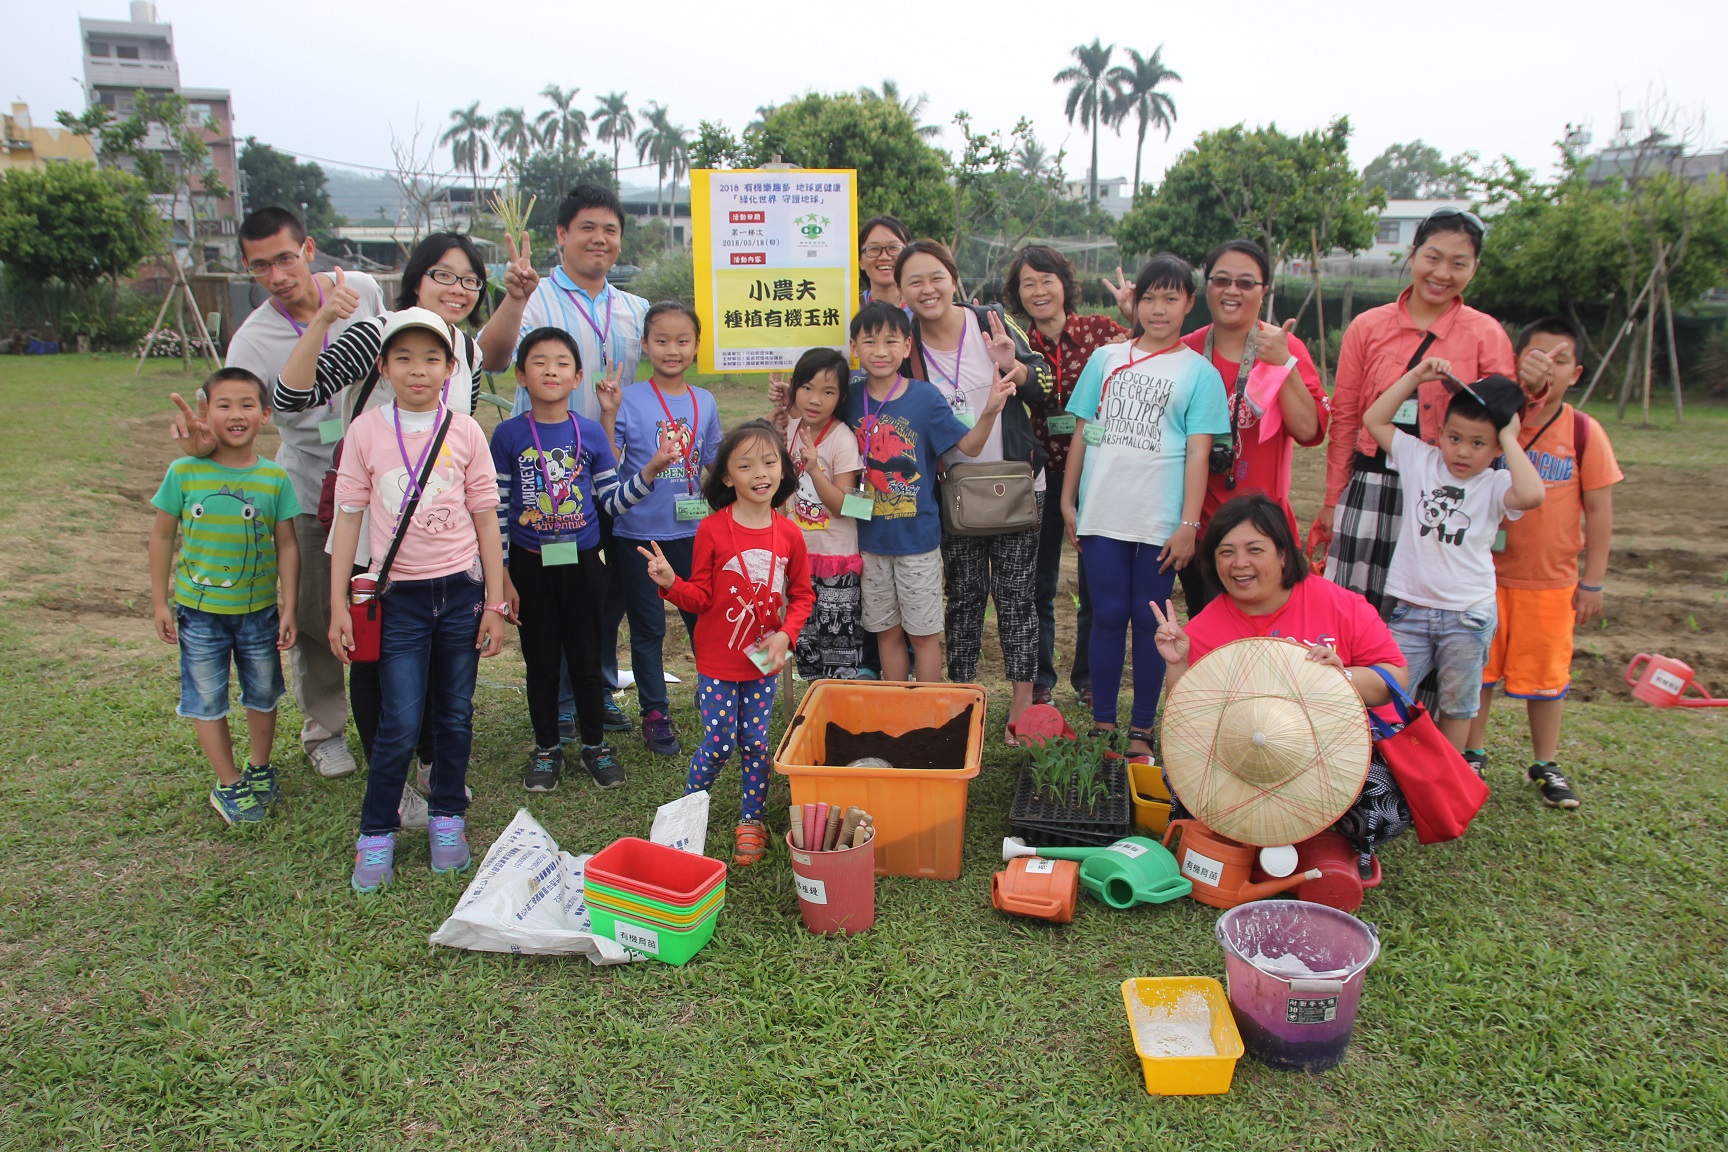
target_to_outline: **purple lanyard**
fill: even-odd
[[[304,333],[305,328],[295,320],[276,298],[272,296],[271,303],[282,316],[286,319],[293,329],[297,338]],[[320,310],[325,302],[324,292],[314,275],[314,284],[318,291],[318,301]],[[329,334],[327,328],[324,334],[322,346],[326,351],[329,347]]]
[[[965,401],[961,384],[961,368],[968,325],[963,324],[959,345],[955,353],[954,369],[951,377],[945,375],[945,382],[950,383],[956,392],[961,394],[962,401]],[[927,365],[934,371],[941,372],[933,350],[925,343],[923,349]]]
[[[604,328],[597,324],[590,308],[586,307],[572,290],[560,284],[556,285],[568,296],[578,312],[598,338],[600,349],[602,371],[609,366],[609,336],[614,296],[607,293],[606,318]]]
[[[553,494],[553,482],[545,451],[542,446],[532,412],[529,412],[529,429],[538,455],[539,465],[545,484],[545,489],[553,516],[557,515],[557,501]],[[574,462],[571,477],[573,486],[580,472],[582,449],[582,438],[575,414],[571,412],[570,419],[574,440]]]
[[[864,417],[859,433],[861,451],[867,451],[868,439],[872,434],[883,410],[899,393],[908,380],[903,376],[897,376],[896,382],[886,397],[878,403],[875,416],[870,413],[870,396],[866,385],[863,394]]]
[[[432,443],[436,438],[436,429],[442,422],[449,385],[447,380],[436,411],[433,426],[433,434],[423,449],[417,462],[410,464],[400,420],[400,409],[395,404],[391,405],[393,419],[400,457],[407,472],[407,482],[405,486],[403,499],[396,516],[399,521],[411,497],[416,498],[422,495],[419,477],[429,455]]]

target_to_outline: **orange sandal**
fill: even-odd
[[[759,821],[744,821],[735,827],[735,847],[733,861],[736,866],[745,867],[760,863],[768,848],[768,839],[764,824]]]

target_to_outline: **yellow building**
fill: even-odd
[[[40,168],[48,164],[75,161],[95,161],[95,155],[90,140],[60,128],[41,127],[34,125],[27,103],[13,102],[9,113],[0,116],[0,171],[16,168]]]

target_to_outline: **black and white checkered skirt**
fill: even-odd
[[[1385,620],[1396,604],[1384,591],[1391,559],[1398,541],[1403,511],[1401,480],[1396,472],[1358,468],[1353,469],[1335,511],[1332,542],[1327,556],[1324,575],[1329,580],[1364,596]]]

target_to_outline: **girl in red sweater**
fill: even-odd
[[[737,745],[742,767],[741,821],[735,831],[735,863],[743,867],[761,861],[767,847],[767,834],[761,818],[770,768],[769,726],[778,674],[814,603],[802,533],[790,520],[773,512],[796,491],[797,476],[779,433],[764,420],[735,427],[722,441],[703,492],[713,511],[697,528],[690,579],[678,578],[656,543],[639,551],[648,560],[648,574],[676,607],[697,617],[694,639],[703,740],[691,759],[685,794],[710,789]]]

